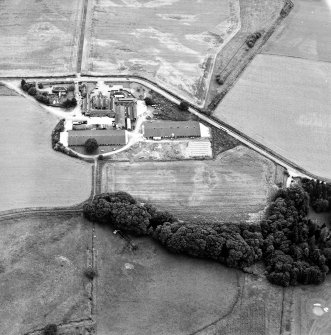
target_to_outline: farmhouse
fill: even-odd
[[[110,145],[124,145],[128,142],[128,138],[126,130],[87,130],[83,131],[68,131],[68,146],[84,146],[87,139],[92,138],[96,139],[99,145],[107,146]]]
[[[150,122],[145,122],[143,125],[143,133],[146,138],[156,139],[165,138],[191,137],[201,137],[200,123],[196,121],[152,121]]]

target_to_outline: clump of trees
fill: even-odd
[[[85,149],[87,153],[91,154],[97,150],[99,145],[98,146],[98,141],[97,143],[96,139],[92,138],[88,138],[85,143]]]
[[[54,150],[56,146],[60,140],[60,133],[64,131],[65,127],[65,125],[64,127],[65,119],[61,119],[55,127],[52,132],[51,138],[52,142],[52,147]]]
[[[279,190],[267,211],[266,219],[257,225],[224,223],[201,224],[189,222],[180,222],[170,213],[166,211],[159,211],[152,205],[139,203],[130,195],[124,192],[106,193],[96,196],[93,201],[84,205],[84,215],[90,220],[104,224],[108,224],[115,228],[137,235],[150,235],[164,246],[171,252],[215,260],[228,266],[242,269],[251,265],[258,261],[263,260],[266,266],[266,276],[274,284],[285,286],[301,284],[318,284],[324,281],[331,265],[331,232],[325,225],[320,226],[316,223],[307,219],[309,198],[307,193],[299,186]]]
[[[246,44],[249,48],[253,48],[257,40],[262,36],[261,32],[256,32],[248,36],[248,38],[246,40]]]
[[[115,192],[113,193],[105,193],[96,196],[91,203],[85,204],[83,210],[85,216],[90,220],[98,222],[102,224],[110,224],[113,228],[118,229],[137,235],[146,235],[148,227],[150,222],[151,216],[145,206],[140,204],[130,195],[124,192]]]
[[[302,185],[304,189],[309,195],[310,200],[310,204],[314,210],[318,213],[323,212],[327,212],[331,210],[331,185],[321,181],[317,180],[302,179]]]
[[[321,226],[314,222],[307,219],[309,198],[306,192],[300,186],[295,186],[284,190],[280,190],[275,199],[269,207],[268,212],[267,219],[261,223],[261,229],[264,239],[263,257],[266,267],[267,273],[267,277],[272,283],[284,286],[303,284],[318,284],[323,282],[329,270],[331,251],[330,231],[325,225]]]
[[[244,224],[220,224],[202,225],[194,223],[184,223],[175,222],[158,225],[151,235],[169,250],[175,253],[184,254],[197,257],[213,259],[230,267],[243,268],[251,265],[262,258],[262,252],[263,240],[262,235],[257,226],[251,226]]]

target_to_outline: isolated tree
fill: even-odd
[[[98,143],[97,143],[96,139],[92,138],[88,138],[90,139],[87,139],[84,146],[85,146],[85,148],[86,152],[90,154],[96,151],[98,147]]]
[[[183,111],[187,111],[189,107],[189,104],[185,101],[181,101],[181,103],[179,105],[179,109]]]
[[[38,87],[39,89],[43,89],[44,87],[42,83],[38,83]]]
[[[71,98],[73,99],[67,99],[63,102],[62,106],[63,104],[63,107],[68,108],[75,107],[77,105],[77,101],[76,98]]]

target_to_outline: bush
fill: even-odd
[[[32,96],[35,96],[37,93],[37,89],[34,87],[30,87],[28,90],[28,94]]]
[[[43,89],[44,87],[42,83],[38,83],[38,87],[39,89]]]
[[[150,97],[146,97],[144,100],[146,105],[149,106],[154,104],[154,102]]]
[[[71,98],[73,99],[67,99],[63,101],[62,105],[64,108],[68,108],[75,107],[77,105],[77,101],[76,98]]]
[[[181,101],[179,105],[179,109],[183,111],[187,111],[189,107],[189,104],[185,101]]]
[[[97,150],[98,148],[98,144],[96,140],[97,139],[92,138],[88,138],[90,139],[87,139],[84,146],[85,146],[85,149],[87,153],[91,154]]]
[[[85,278],[86,276],[89,280],[93,280],[97,275],[97,271],[92,267],[91,266],[87,267],[84,271],[84,272]]]
[[[56,324],[48,324],[44,329],[44,330],[43,334],[46,335],[57,335],[58,331],[57,326]]]

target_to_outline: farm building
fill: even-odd
[[[92,138],[96,139],[99,145],[107,146],[108,145],[124,145],[128,142],[127,133],[125,130],[88,130],[84,131],[68,131],[68,146],[84,146],[87,139]]]
[[[196,121],[152,121],[150,122],[145,122],[143,125],[143,133],[146,138],[154,138],[152,139],[161,138],[167,138],[190,137],[201,137],[200,123]]]
[[[93,109],[104,110],[108,110],[112,109],[111,104],[112,106],[112,99],[104,95],[100,92],[99,93],[97,96],[93,96],[91,100],[91,108]]]
[[[117,105],[116,108],[115,122],[118,127],[120,128],[124,128],[126,124],[125,125],[126,111],[126,107],[122,105]]]

